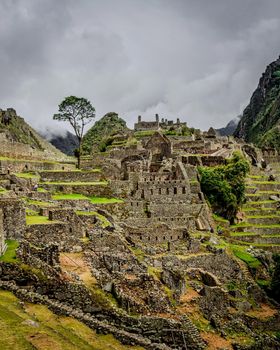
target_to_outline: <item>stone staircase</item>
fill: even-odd
[[[273,252],[280,252],[280,174],[278,166],[274,166],[268,171],[253,167],[250,174],[247,179],[246,184],[246,204],[243,206],[242,210],[244,214],[244,221],[236,225],[231,226],[231,237],[235,244],[252,246],[261,249],[269,250]],[[273,174],[275,181],[269,181],[269,176]]]

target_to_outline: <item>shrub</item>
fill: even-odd
[[[214,212],[231,221],[235,218],[239,206],[244,202],[245,196],[245,179],[246,175],[249,171],[249,165],[248,163],[241,153],[236,152],[231,159],[228,160],[226,165],[213,167],[199,167],[201,188],[207,199],[210,203]]]

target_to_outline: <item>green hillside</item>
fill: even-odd
[[[120,132],[127,130],[126,122],[115,113],[111,112],[105,115],[99,120],[95,123],[93,127],[88,130],[84,137],[83,144],[83,150],[85,154],[90,154],[93,146],[99,147],[101,143],[106,143],[110,142],[107,137],[118,134]]]
[[[280,58],[270,64],[266,69],[260,80],[257,88],[252,96],[249,104],[246,108],[234,134],[235,136],[243,139],[248,142],[252,142],[261,147],[274,147],[280,150]]]

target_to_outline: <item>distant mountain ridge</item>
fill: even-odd
[[[261,147],[274,147],[280,151],[280,57],[276,60],[268,65],[259,82],[258,86],[251,97],[250,102],[244,111],[241,119],[233,136],[244,139],[247,142],[252,142]]]
[[[51,134],[50,136],[43,136],[48,139],[51,144],[64,153],[70,156],[74,156],[74,151],[78,146],[78,142],[77,137],[73,134],[67,130],[66,134],[62,135]]]
[[[222,136],[229,136],[233,135],[237,127],[239,121],[241,117],[242,116],[238,116],[237,118],[231,120],[225,127],[217,129],[215,130]]]

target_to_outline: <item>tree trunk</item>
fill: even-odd
[[[77,166],[79,170],[80,169],[81,163],[81,152],[82,140],[80,137],[78,140],[79,144],[78,151],[78,156],[77,158],[78,162]]]

